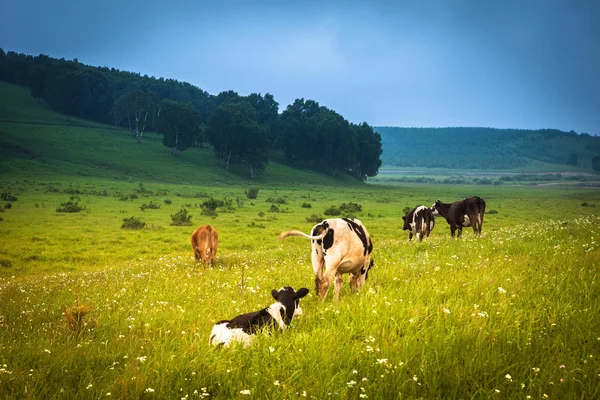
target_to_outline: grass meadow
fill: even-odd
[[[366,185],[354,188],[302,185],[260,186],[257,199],[247,199],[242,186],[213,187],[88,178],[49,180],[4,179],[1,192],[16,198],[0,217],[0,398],[170,398],[258,399],[505,398],[535,399],[598,398],[600,394],[600,199],[596,189],[426,185]],[[322,217],[326,207],[352,202],[362,205],[359,216],[373,237],[375,266],[361,292],[353,295],[346,284],[337,303],[330,292],[324,303],[314,295],[309,241],[300,237],[277,241],[279,232],[296,228],[308,232],[313,223],[306,220],[314,214]],[[286,332],[259,336],[251,348],[211,348],[207,339],[214,322],[272,304],[271,291],[285,285],[312,290],[301,302],[304,312]],[[462,239],[451,239],[447,222],[438,218],[432,236],[421,243],[408,241],[408,234],[400,229],[403,207],[457,199],[474,194],[484,197],[488,205],[481,238],[465,228]],[[220,243],[215,266],[208,268],[195,264],[189,238],[194,228],[208,222],[219,231]],[[202,215],[200,205],[210,197],[230,201],[231,207],[218,208],[214,217]],[[171,217],[184,206],[192,217],[192,226],[171,226]],[[147,224],[142,230],[121,229],[124,218],[135,217]],[[77,213],[62,213],[55,210],[68,200],[86,208]],[[141,208],[152,202],[161,208]]]
[[[242,167],[224,171],[209,149],[190,149],[173,158],[155,133],[147,133],[141,145],[125,130],[58,115],[32,99],[26,89],[0,83],[0,156],[0,399],[304,399],[507,399],[591,399],[600,397],[600,198],[598,188],[500,185],[362,184],[343,176],[332,178],[315,172],[290,168],[274,158],[254,182]],[[314,295],[309,241],[302,238],[276,239],[283,230],[298,229],[307,232],[329,207],[352,202],[362,205],[358,215],[373,237],[375,264],[363,289],[354,295],[346,284],[337,303],[329,296],[323,302]],[[286,332],[259,335],[252,348],[215,349],[207,344],[213,323],[272,304],[270,291],[287,285],[312,290],[301,302],[304,312]],[[480,195],[488,202],[482,237],[465,228],[462,239],[451,239],[447,223],[439,218],[430,239],[410,243],[400,224],[404,208],[473,196]],[[218,230],[220,242],[215,265],[209,269],[194,262],[189,236],[197,226],[209,223]],[[193,225],[173,226],[171,217],[185,208]],[[211,197],[224,203],[212,215],[201,208]],[[125,218],[145,222],[144,229],[122,229]],[[259,188],[257,199],[248,199],[244,193],[252,187]],[[67,214],[56,210],[77,206],[81,211]]]

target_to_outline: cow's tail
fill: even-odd
[[[477,219],[478,217],[478,233],[481,234],[482,225],[483,223],[486,206],[485,202],[482,198],[478,198],[479,207],[478,214]]]
[[[308,239],[315,240],[319,240],[324,238],[327,233],[327,230],[320,235],[316,236],[312,236],[300,231],[294,230],[289,230],[291,231],[283,232],[281,233],[278,238],[280,240],[284,239],[290,236],[300,236]]]

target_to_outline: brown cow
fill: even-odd
[[[213,266],[218,246],[218,235],[216,230],[209,225],[205,225],[196,229],[193,233],[191,239],[193,251],[197,262],[202,261],[205,265],[209,264]]]

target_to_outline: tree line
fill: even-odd
[[[516,169],[523,168],[531,162],[569,165],[584,169],[600,171],[600,137],[592,136],[586,133],[578,134],[574,131],[566,132],[554,129],[525,130],[521,129],[501,129],[478,127],[416,128],[385,127],[374,127],[380,133],[386,150],[382,157],[384,164],[402,167],[418,167],[464,169]]]
[[[362,181],[377,174],[381,163],[381,136],[366,123],[354,124],[347,121],[343,116],[313,100],[298,99],[280,113],[279,104],[271,94],[253,93],[245,97],[232,90],[213,95],[191,84],[171,79],[157,78],[112,68],[87,66],[76,60],[55,59],[46,55],[33,56],[0,50],[0,80],[30,88],[32,96],[43,101],[56,110],[69,116],[79,117],[127,128],[138,143],[142,143],[145,132],[152,130],[161,135],[164,144],[174,156],[188,148],[210,146],[224,168],[228,170],[231,164],[244,164],[247,168],[252,179],[267,166],[269,153],[281,153],[286,161],[294,166],[314,168],[332,175],[345,172]]]

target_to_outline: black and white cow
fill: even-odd
[[[278,291],[273,289],[271,293],[276,302],[268,307],[261,310],[240,315],[230,320],[223,320],[216,323],[212,329],[210,336],[209,343],[215,346],[228,346],[233,343],[243,343],[245,348],[251,344],[253,335],[262,329],[279,328],[284,331],[290,324],[293,317],[302,314],[302,310],[299,305],[299,300],[308,294],[309,290],[305,288],[301,288],[297,292],[291,287],[284,287]]]
[[[402,229],[405,230],[409,230],[409,240],[412,240],[414,234],[421,242],[424,236],[428,237],[435,225],[434,217],[430,208],[421,205],[414,208],[407,213],[402,217],[404,222]]]
[[[367,230],[360,220],[351,218],[337,218],[335,219],[327,219],[312,227],[311,236],[296,230],[280,233],[279,240],[291,236],[301,236],[312,240],[311,260],[315,277],[315,290],[319,297],[324,299],[333,280],[335,277],[335,299],[339,299],[339,293],[343,284],[342,274],[348,273],[351,290],[356,291],[362,287],[368,276],[368,272],[372,265],[371,254],[374,246]]]
[[[431,209],[434,216],[441,215],[449,222],[452,237],[455,237],[455,232],[458,228],[458,233],[457,237],[461,236],[463,226],[464,227],[472,226],[475,234],[480,236],[482,227],[486,205],[485,201],[478,196],[474,196],[449,204],[444,203],[438,200],[434,203]]]

